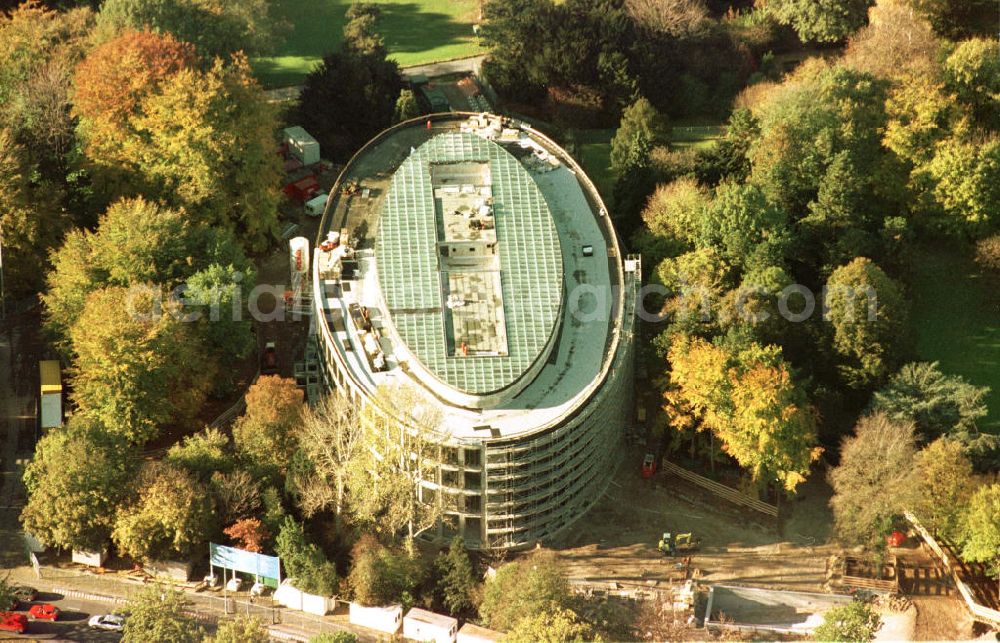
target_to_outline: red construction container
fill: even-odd
[[[319,191],[319,184],[314,176],[308,176],[304,178],[286,185],[283,189],[284,193],[292,200],[302,203],[316,195]]]

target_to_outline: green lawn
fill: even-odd
[[[606,201],[611,206],[615,180],[610,168],[610,141],[614,134],[614,128],[575,131],[578,148],[579,161]],[[670,144],[672,149],[681,149],[688,148],[703,149],[712,147],[724,133],[724,127],[717,123],[707,123],[699,121],[672,122]]]
[[[472,26],[478,14],[478,0],[372,0],[383,5],[379,28],[393,58],[403,67],[481,54]],[[268,88],[298,84],[325,53],[335,49],[341,42],[346,10],[351,0],[276,0],[278,14],[295,26],[275,56],[254,59],[253,64],[260,81]]]
[[[948,245],[936,245],[921,250],[918,255],[913,278],[913,316],[918,335],[917,349],[921,359],[940,362],[943,372],[958,374],[975,384],[989,386],[993,391],[988,400],[989,414],[981,428],[1000,434],[1000,301],[997,296],[1000,284],[996,278],[981,273],[969,258],[966,250]]]

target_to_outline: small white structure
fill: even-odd
[[[305,167],[320,162],[320,147],[318,142],[305,129],[300,126],[293,126],[283,130],[283,137],[284,141],[287,145],[289,154],[300,161]]]
[[[72,552],[72,562],[93,567],[101,567],[108,557],[108,553],[106,549],[99,551],[74,550]]]
[[[402,609],[400,605],[396,605],[384,607],[367,607],[354,603],[350,603],[349,614],[349,623],[394,635],[399,632],[402,622]]]
[[[458,625],[457,619],[418,608],[411,608],[403,620],[403,634],[404,638],[422,642],[447,643],[455,643],[457,635]]]
[[[502,633],[475,625],[471,623],[467,623],[458,631],[457,638],[457,643],[493,643],[502,639]]]
[[[161,578],[165,578],[176,581],[183,582],[190,580],[193,564],[189,561],[149,561],[143,567],[145,571],[154,577]]]
[[[312,614],[322,616],[335,610],[337,603],[336,598],[306,593],[294,587],[294,579],[285,579],[274,593],[273,597],[276,602],[286,607]]]
[[[305,213],[310,216],[321,216],[326,206],[328,195],[324,193],[321,193],[313,198],[306,201],[304,205]]]

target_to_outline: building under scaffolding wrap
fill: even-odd
[[[313,315],[324,387],[349,396],[361,408],[393,416],[413,427],[412,409],[375,408],[391,398],[375,392],[405,385],[410,405],[432,410],[438,425],[420,429],[438,455],[434,479],[423,482],[423,501],[444,503],[445,517],[424,535],[447,540],[460,533],[469,548],[519,548],[554,537],[578,519],[603,493],[619,460],[625,426],[632,410],[634,322],[641,270],[638,256],[624,257],[608,214],[593,184],[563,149],[529,126],[493,115],[450,113],[402,123],[381,133],[352,158],[337,181],[324,213],[312,267]]]

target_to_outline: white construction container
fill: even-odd
[[[394,635],[399,632],[402,622],[402,609],[400,605],[396,605],[384,607],[367,607],[354,603],[350,603],[349,612],[349,622],[353,625],[357,625],[389,634]]]
[[[493,643],[502,639],[502,633],[475,625],[471,623],[465,623],[458,632],[457,637],[457,643]]]
[[[294,587],[294,579],[285,579],[274,593],[273,597],[276,602],[289,608],[316,615],[322,616],[335,610],[337,602],[335,598],[306,593]]]
[[[411,608],[403,620],[403,638],[421,642],[448,643],[455,643],[457,635],[458,625],[457,619],[418,608]]]
[[[318,142],[305,129],[300,126],[293,126],[283,130],[283,135],[284,141],[287,145],[289,154],[300,161],[305,167],[320,162],[320,147]]]
[[[305,213],[310,216],[321,216],[326,206],[328,195],[324,193],[322,193],[309,200],[304,203]]]
[[[81,564],[93,567],[102,567],[108,556],[108,550],[95,551],[77,550],[73,549],[70,560],[74,563]]]
[[[292,275],[298,274],[301,275],[307,274],[309,270],[309,242],[307,238],[303,237],[296,237],[289,240],[290,262],[290,271]]]

